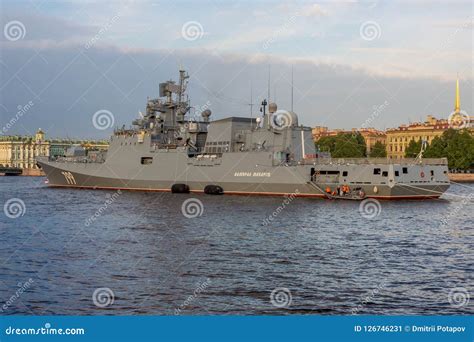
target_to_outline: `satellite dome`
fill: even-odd
[[[207,118],[209,118],[210,117],[212,113],[211,110],[207,109],[205,110],[201,113],[202,117]]]
[[[277,104],[272,102],[272,103],[269,104],[269,112],[272,113],[276,112],[277,110]]]

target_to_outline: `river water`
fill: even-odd
[[[0,216],[0,314],[80,314],[114,315],[145,314],[149,315],[258,314],[372,314],[395,315],[474,314],[474,184],[453,185],[442,199],[422,201],[385,201],[369,203],[362,209],[360,202],[297,198],[188,195],[47,188],[42,177],[0,177],[0,203],[4,209]]]

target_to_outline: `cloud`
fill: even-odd
[[[328,16],[329,12],[318,4],[312,4],[304,7],[300,10],[299,11],[300,14],[307,17],[317,17]]]
[[[399,25],[411,35],[389,25],[389,18],[382,23],[383,36],[379,41],[367,42],[359,37],[360,18],[344,17],[342,24],[335,7],[307,5],[306,18],[289,19],[298,11],[294,3],[288,3],[286,12],[281,8],[275,11],[258,12],[259,8],[253,8],[255,17],[239,24],[240,7],[234,14],[236,25],[222,25],[219,18],[208,22],[205,16],[214,14],[210,7],[200,19],[197,14],[162,19],[159,26],[144,32],[140,25],[153,22],[151,17],[143,18],[143,10],[150,10],[142,2],[104,32],[100,32],[116,13],[112,11],[101,15],[100,24],[89,25],[44,15],[2,14],[2,23],[19,18],[28,30],[23,40],[11,41],[1,40],[0,126],[11,119],[17,107],[33,99],[35,103],[34,109],[10,131],[24,134],[42,127],[51,135],[77,137],[105,137],[109,132],[97,131],[91,125],[91,115],[101,109],[111,110],[118,125],[128,124],[144,106],[147,96],[156,96],[158,83],[171,78],[176,79],[176,72],[180,64],[191,72],[189,92],[194,106],[210,101],[214,119],[231,115],[244,116],[249,115],[250,85],[254,88],[254,115],[258,114],[258,104],[267,94],[268,65],[272,70],[271,96],[283,108],[289,107],[291,65],[295,70],[295,108],[303,124],[351,128],[360,126],[372,112],[372,108],[389,100],[391,106],[372,124],[379,128],[396,126],[409,120],[420,120],[427,114],[445,118],[452,110],[452,80],[456,74],[453,70],[470,71],[461,76],[463,93],[468,94],[469,84],[472,80],[470,50],[446,48],[462,46],[470,36],[468,30],[446,32],[437,46],[429,40],[430,27],[420,25],[426,38],[419,42],[409,25]],[[181,30],[182,24],[191,19],[199,19],[210,34],[191,44],[170,34]],[[463,109],[472,114],[472,97],[463,96]],[[86,49],[86,44],[100,33],[98,39]],[[323,32],[316,40],[311,36],[311,32]],[[395,38],[405,37],[404,44],[397,44]],[[263,44],[270,40],[269,49],[264,49]],[[331,19],[331,26],[320,24]],[[151,43],[145,39],[147,35],[153,36]],[[312,21],[315,16],[326,18]],[[413,45],[410,40],[416,40],[418,45]]]
[[[306,125],[323,125],[348,128],[359,127],[372,112],[372,108],[388,100],[391,106],[372,124],[378,128],[396,126],[409,120],[418,120],[428,114],[445,118],[452,110],[452,84],[432,79],[405,79],[375,76],[363,70],[336,64],[317,63],[309,60],[270,56],[263,54],[252,55],[239,53],[215,54],[207,49],[159,50],[133,49],[122,49],[111,47],[96,47],[80,52],[79,47],[62,46],[43,51],[41,56],[36,56],[33,49],[4,48],[2,59],[4,72],[2,77],[3,87],[0,91],[1,108],[0,126],[9,121],[19,105],[34,101],[35,106],[9,133],[29,134],[41,126],[51,136],[57,136],[105,138],[111,132],[97,131],[92,124],[92,115],[99,110],[108,110],[114,114],[116,125],[129,124],[145,106],[146,98],[157,96],[158,83],[170,79],[176,79],[178,67],[181,63],[190,73],[189,96],[194,107],[210,102],[214,119],[230,116],[249,116],[250,84],[254,90],[254,117],[258,112],[258,105],[267,95],[268,64],[271,64],[271,100],[277,102],[280,108],[290,108],[290,66],[294,65],[294,77],[295,111],[299,114],[300,122]],[[467,95],[463,99],[463,108],[472,113],[472,100]]]
[[[84,39],[97,31],[98,27],[78,24],[74,22],[58,18],[39,14],[31,15],[26,15],[23,13],[7,12],[0,15],[0,24],[2,28],[2,33],[0,37],[0,42],[8,42],[7,37],[3,33],[3,29],[8,22],[13,21],[19,21],[25,26],[25,37],[21,41],[17,41],[18,45],[25,42],[40,41],[62,42],[69,41],[76,41],[80,39]]]

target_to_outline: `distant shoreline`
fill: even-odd
[[[474,173],[449,173],[448,175],[450,181],[464,183],[469,183],[474,182]]]

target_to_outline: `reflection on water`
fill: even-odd
[[[176,195],[165,193],[120,192],[46,188],[42,178],[0,177],[0,205],[12,198],[20,198],[25,204],[25,214],[15,219],[0,215],[0,300],[4,314],[278,314],[474,314],[473,303],[452,303],[451,289],[462,288],[472,293],[472,275],[474,271],[474,201],[452,196],[440,200],[381,202],[381,210],[374,218],[365,218],[359,211],[360,202],[293,198],[286,206],[281,197],[252,197],[193,195]],[[202,204],[194,218],[182,213],[183,201],[196,197]],[[448,192],[459,196],[469,196],[474,185],[453,185]],[[18,289],[28,282],[29,286],[17,296]],[[96,289],[109,289],[101,293]],[[270,223],[263,220],[273,217]]]

